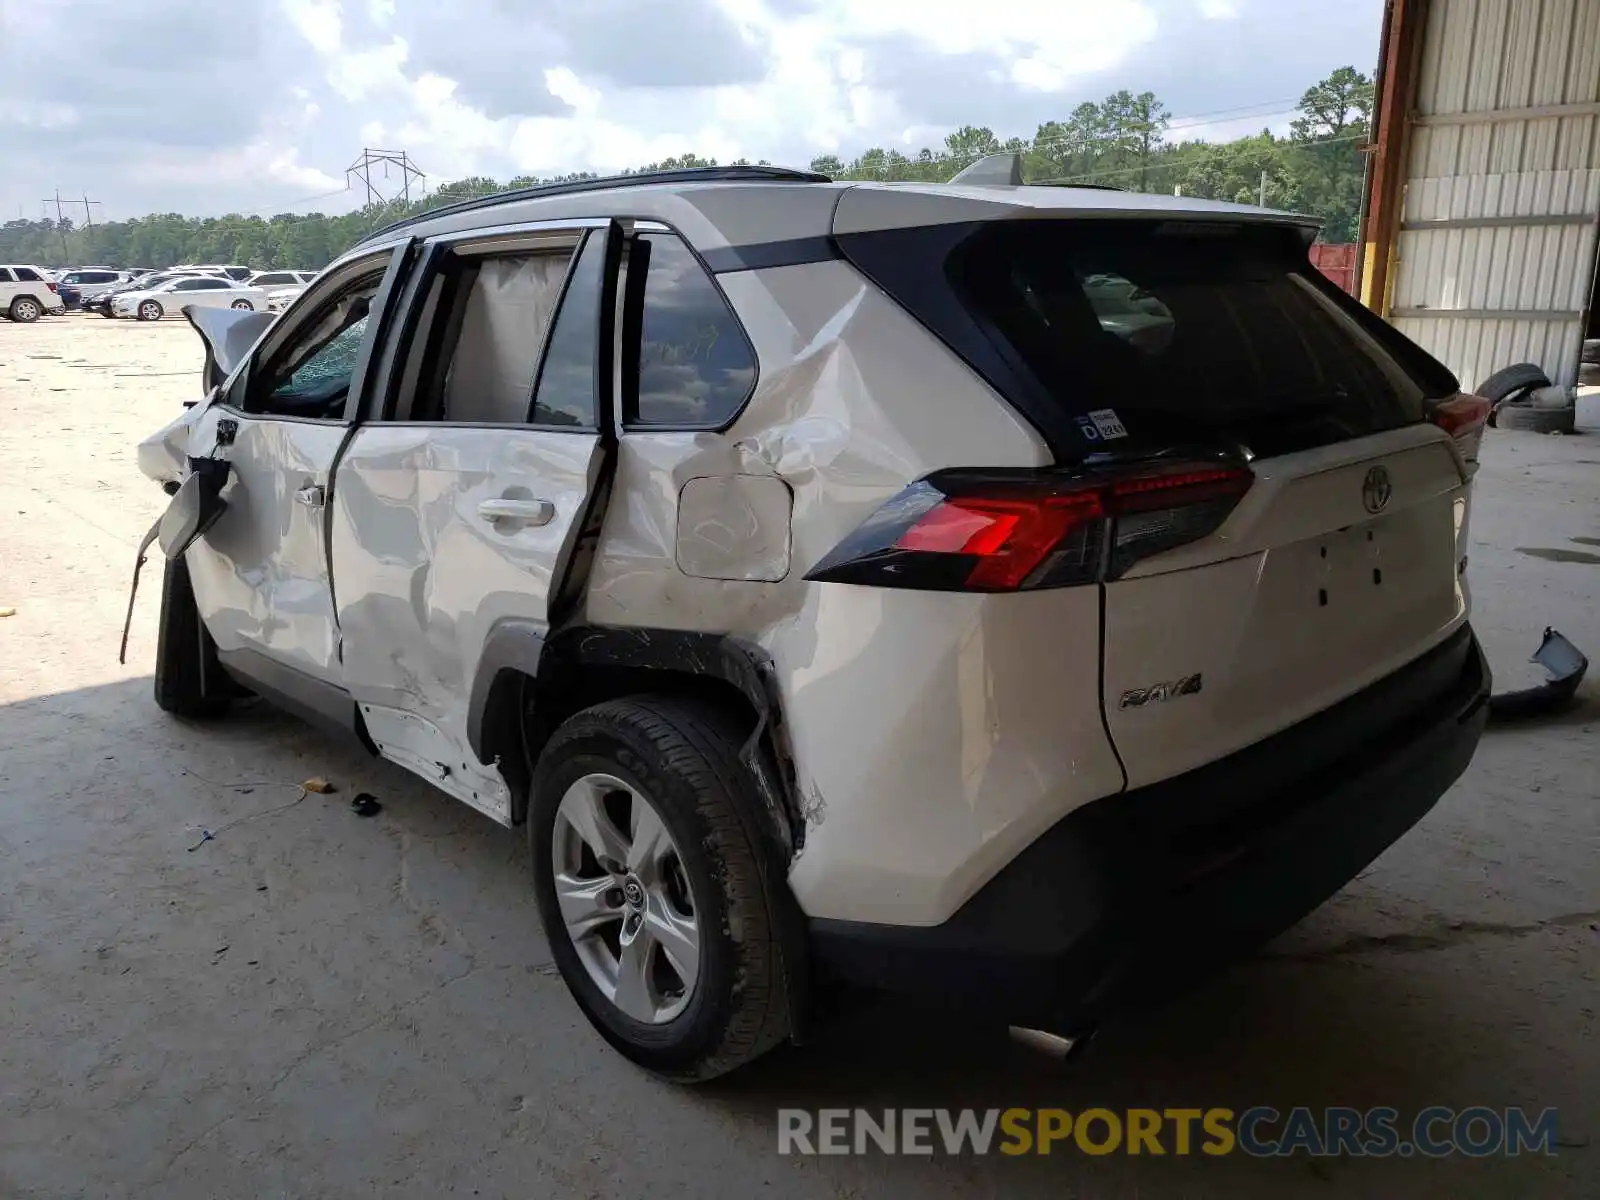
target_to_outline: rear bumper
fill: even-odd
[[[1259,744],[1179,777],[1085,805],[1048,830],[941,926],[917,927],[812,920],[813,951],[822,973],[865,985],[978,1005],[1015,1023],[1065,1029],[1096,1023],[1113,1011],[1169,996],[1285,930],[1336,892],[1420,819],[1470,763],[1487,719],[1490,673],[1469,626],[1442,645],[1354,697]]]

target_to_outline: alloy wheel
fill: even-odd
[[[699,971],[700,939],[695,907],[682,857],[658,810],[637,789],[612,775],[588,774],[571,784],[557,808],[551,842],[554,890],[562,919],[580,962],[599,991],[630,1019],[657,1026],[680,1016],[692,998]]]

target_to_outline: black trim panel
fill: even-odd
[[[838,260],[844,257],[831,235],[816,236],[726,247],[700,251],[702,260],[711,273],[719,274]]]
[[[275,705],[314,725],[354,733],[366,740],[356,703],[344,689],[277,661],[258,651],[247,649],[219,650],[217,655],[220,665],[235,680]]]
[[[549,635],[539,660],[533,699],[533,714],[561,709],[563,696],[578,694],[587,671],[614,668],[708,676],[737,689],[757,714],[757,726],[750,736],[750,746],[765,746],[771,763],[757,762],[762,755],[745,755],[752,765],[774,832],[788,858],[805,843],[805,825],[794,777],[794,765],[782,719],[782,705],[772,661],[761,647],[738,638],[679,629],[642,629],[618,626],[568,626]]]
[[[1288,928],[1335,893],[1424,816],[1469,764],[1487,720],[1490,674],[1471,630],[1464,628],[1436,649],[1365,691],[1269,740],[1173,780],[1089,803],[1057,822],[940,926],[909,927],[830,920],[810,921],[813,953],[836,976],[886,990],[943,997],[994,1012],[1015,1023],[1072,1031],[1094,1025],[1117,1010],[1169,997]]]
[[[507,690],[517,673],[534,679],[538,674],[546,639],[544,626],[526,619],[506,618],[496,622],[486,637],[473,679],[466,729],[469,746],[479,761],[488,764],[497,751],[491,746],[500,744],[498,738],[485,738],[485,720],[497,720],[508,707],[513,719],[520,721],[522,713],[515,689]]]

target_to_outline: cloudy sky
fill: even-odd
[[[1308,85],[1343,63],[1371,71],[1377,52],[1382,0],[0,0],[0,217],[40,216],[40,198],[54,192],[103,200],[107,219],[160,211],[341,211],[354,206],[343,171],[364,145],[407,150],[435,184],[455,178],[615,169],[689,151],[726,161],[743,156],[802,166],[820,152],[852,156],[875,144],[913,153],[962,123],[987,124],[1002,136],[1030,135],[1039,123],[1119,88],[1156,91],[1190,136],[1225,136],[1288,123],[1283,113]]]

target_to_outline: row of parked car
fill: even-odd
[[[96,312],[107,318],[123,317],[149,321],[177,315],[188,305],[278,312],[285,308],[314,279],[316,271],[300,270],[255,271],[239,265],[186,265],[163,270],[84,267],[53,270],[32,265],[0,265],[0,315],[27,324],[46,314],[79,310]]]

